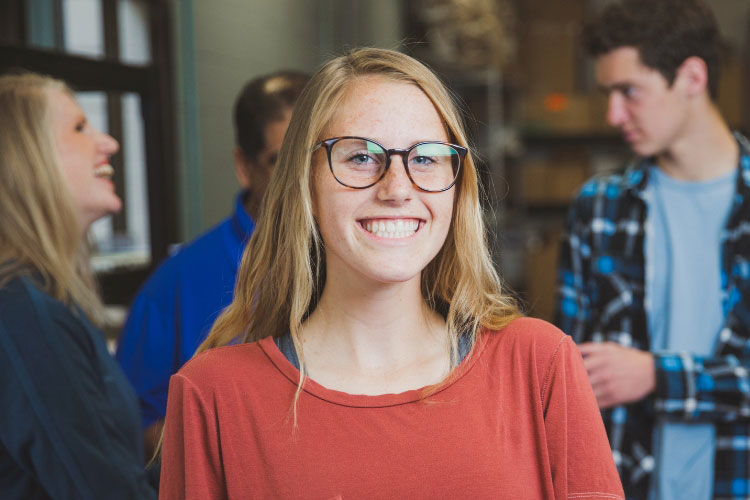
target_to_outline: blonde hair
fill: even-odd
[[[0,289],[13,278],[21,274],[29,275],[50,295],[70,306],[77,305],[93,321],[98,322],[100,318],[101,304],[88,263],[88,248],[86,242],[81,240],[73,200],[59,166],[50,115],[50,92],[59,91],[74,95],[63,81],[32,73],[21,73],[0,76]]]
[[[302,353],[299,335],[301,325],[317,304],[325,284],[325,265],[323,244],[313,216],[311,189],[312,151],[342,101],[345,91],[358,77],[375,75],[388,79],[417,85],[433,103],[453,141],[468,148],[461,118],[449,92],[429,69],[411,57],[392,50],[364,48],[354,50],[325,64],[312,78],[298,100],[262,207],[260,220],[243,256],[237,279],[233,301],[221,314],[197,352],[238,341],[251,342],[269,336],[278,337],[289,331],[298,353]],[[477,173],[471,155],[467,155],[458,181],[454,219],[442,249],[422,272],[422,295],[427,303],[446,318],[449,335],[446,341],[454,366],[458,361],[458,337],[465,333],[475,337],[481,328],[500,329],[520,314],[515,301],[503,291],[488,250],[481,207]],[[301,369],[305,360],[300,356]]]

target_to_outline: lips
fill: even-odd
[[[628,142],[632,142],[637,139],[639,133],[635,130],[623,130],[622,132],[624,139]]]
[[[397,219],[368,219],[360,221],[361,226],[367,231],[379,237],[386,238],[407,238],[418,232],[420,225],[420,219],[408,218],[401,218]]]

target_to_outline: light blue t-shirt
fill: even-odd
[[[720,262],[721,236],[729,215],[736,182],[736,172],[709,181],[695,182],[681,181],[670,177],[656,167],[652,167],[646,194],[650,227],[646,237],[648,326],[651,338],[652,351],[687,352],[698,355],[710,355],[713,351],[724,317],[721,304]],[[654,453],[656,467],[650,490],[651,500],[690,499],[699,500],[712,498],[715,427],[711,424],[682,423],[658,420],[654,429]]]

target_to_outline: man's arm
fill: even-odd
[[[738,358],[731,355],[716,357],[699,356],[689,353],[661,352],[651,353],[623,346],[610,342],[581,344],[579,348],[584,356],[584,362],[600,408],[607,408],[636,401],[648,396],[652,397],[654,409],[657,413],[672,419],[682,421],[730,421],[750,418],[750,358]]]
[[[119,340],[116,358],[135,390],[138,397],[142,416],[142,426],[146,431],[163,418],[166,412],[166,404],[169,378],[179,367],[179,355],[176,351],[178,342],[173,318],[175,313],[174,296],[154,298],[145,287],[135,299]],[[146,441],[146,452],[150,459],[149,443],[153,441],[148,433],[143,437]]]

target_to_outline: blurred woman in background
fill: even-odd
[[[121,209],[121,201],[115,193],[109,159],[120,147],[115,139],[91,126],[70,90],[63,82],[31,73],[0,76],[0,388],[0,497],[4,499],[148,499],[157,496],[145,473],[138,404],[131,387],[107,350],[103,335],[94,325],[100,323],[102,307],[88,263],[86,232],[93,221]]]

